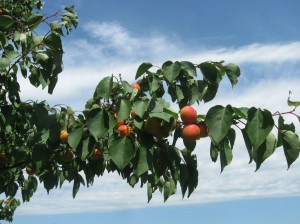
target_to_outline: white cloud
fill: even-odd
[[[300,60],[300,42],[260,44],[253,44],[234,48],[230,47],[224,47],[220,49],[207,49],[203,47],[185,46],[183,42],[174,36],[170,37],[161,33],[155,32],[142,36],[135,36],[117,22],[105,22],[101,23],[91,22],[85,26],[85,31],[87,36],[72,40],[65,41],[65,53],[64,58],[65,70],[59,76],[59,81],[53,95],[46,94],[46,91],[42,91],[31,86],[28,80],[20,79],[21,85],[22,95],[24,99],[47,99],[51,104],[64,103],[75,107],[80,110],[84,104],[91,96],[98,82],[105,76],[122,74],[123,78],[131,82],[133,81],[137,67],[144,61],[149,61],[156,65],[160,66],[164,60],[188,60],[194,63],[199,63],[207,60],[233,62],[239,64],[247,73],[250,66],[252,74],[244,74],[242,69],[241,80],[251,81],[251,76],[258,76],[270,79],[281,76],[286,77],[295,77],[299,76],[300,69],[297,62]],[[253,63],[256,65],[248,65]]]
[[[139,59],[147,57],[151,57],[155,56],[159,58],[161,54],[166,55],[166,50],[170,54],[174,55],[176,51],[180,51],[176,53],[178,54],[182,51],[176,45],[180,42],[174,43],[171,37],[169,40],[168,37],[164,35],[157,32],[152,33],[146,36],[142,36],[136,37],[131,34],[127,29],[123,27],[117,22],[105,22],[99,23],[95,22],[91,22],[85,26],[85,31],[90,33],[93,38],[98,41],[98,47],[100,46],[103,51],[107,51],[108,55],[113,54],[115,58],[117,56],[123,57],[129,59]]]
[[[229,61],[237,63],[272,63],[295,62],[300,60],[300,42],[280,43],[265,43],[267,44],[258,43],[232,48],[222,48],[209,51],[205,51],[201,59],[204,60],[210,60],[217,61],[222,60]],[[192,59],[199,60],[199,58],[202,54],[197,53]]]
[[[151,61],[155,64],[161,64],[163,60],[189,60],[195,63],[207,60],[234,62],[244,67],[255,67],[255,70],[247,70],[241,77],[242,86],[233,90],[226,84],[220,89],[220,93],[213,102],[199,106],[198,111],[204,113],[212,106],[216,104],[231,104],[235,106],[253,106],[267,108],[273,112],[278,111],[286,111],[290,109],[286,104],[289,89],[293,91],[292,97],[296,100],[300,98],[299,84],[300,80],[298,63],[300,59],[300,42],[260,44],[253,44],[236,48],[208,49],[194,50],[193,55],[190,48],[183,48],[184,44],[176,38],[161,34],[150,34],[146,36],[135,36],[117,22],[95,23],[89,23],[85,32],[91,32],[89,37],[83,37],[74,41],[66,42],[65,70],[60,76],[60,80],[52,97],[26,85],[27,81],[22,81],[23,98],[46,98],[52,103],[65,103],[73,106],[77,109],[82,109],[86,100],[92,96],[95,87],[102,77],[113,74],[117,75],[121,73],[124,79],[132,81],[138,65],[144,61]],[[288,172],[282,149],[278,149],[272,157],[266,161],[258,172],[254,173],[254,164],[248,165],[248,156],[241,136],[238,137],[234,150],[234,159],[231,165],[220,175],[220,164],[211,162],[209,156],[209,140],[202,140],[198,143],[197,150],[199,173],[199,186],[189,199],[182,200],[180,190],[177,195],[170,198],[167,204],[163,204],[163,195],[156,194],[150,204],[146,203],[146,188],[141,189],[129,187],[121,178],[114,174],[106,174],[95,182],[94,186],[88,189],[81,189],[75,201],[71,197],[71,185],[67,186],[60,190],[53,190],[48,197],[44,189],[39,189],[31,202],[22,206],[16,213],[21,214],[68,213],[77,212],[84,212],[137,208],[152,206],[165,206],[177,204],[198,203],[253,197],[300,195],[300,162],[296,161]],[[286,116],[287,121],[296,123],[299,131],[299,123],[294,116]],[[288,66],[288,74],[280,74],[287,71]],[[256,77],[254,82],[252,76]]]

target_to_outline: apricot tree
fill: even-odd
[[[146,187],[149,202],[153,193],[158,190],[162,193],[165,202],[180,187],[183,197],[191,195],[198,183],[197,159],[194,151],[198,140],[207,136],[211,141],[210,155],[213,162],[220,161],[221,171],[232,161],[232,153],[237,131],[241,132],[245,143],[245,147],[250,159],[256,163],[256,170],[279,147],[283,147],[288,167],[298,158],[300,147],[300,142],[293,123],[287,124],[282,115],[298,116],[295,112],[300,103],[288,100],[288,105],[292,107],[290,111],[282,113],[254,107],[240,107],[216,105],[210,108],[206,114],[197,114],[195,109],[200,101],[206,103],[214,99],[223,78],[228,78],[233,88],[238,82],[240,70],[237,65],[230,63],[208,61],[196,64],[188,61],[166,61],[160,66],[155,66],[147,61],[138,67],[135,77],[136,83],[130,84],[120,76],[109,76],[102,79],[96,87],[93,95],[81,112],[76,112],[69,106],[51,106],[45,101],[22,101],[19,93],[21,88],[18,81],[19,76],[26,77],[33,86],[47,88],[50,95],[54,90],[59,74],[63,71],[62,61],[63,49],[61,38],[77,26],[78,18],[72,6],[50,15],[41,15],[43,4],[40,0],[26,0],[22,1],[2,0],[0,7],[0,45],[1,49],[0,70],[0,194],[3,199],[0,203],[0,219],[11,221],[14,212],[20,201],[14,197],[19,190],[23,202],[28,202],[40,184],[48,191],[63,185],[66,181],[74,183],[72,194],[74,198],[81,186],[92,186],[95,178],[101,176],[106,172],[116,172],[133,187],[139,183],[141,187]],[[177,147],[177,139],[182,139],[184,146],[183,150]],[[38,34],[37,28],[42,26],[46,32],[42,35]],[[178,108],[170,108],[171,101],[177,104]]]

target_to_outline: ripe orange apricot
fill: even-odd
[[[156,133],[160,130],[162,125],[161,122],[162,122],[159,118],[151,117],[152,118],[149,118],[145,121],[144,125],[144,129],[147,133],[152,135]]]
[[[200,121],[197,125],[199,127],[200,131],[200,137],[203,138],[208,136],[208,129],[204,121]]]
[[[92,157],[93,160],[97,160],[101,158],[102,156],[102,150],[98,148],[95,148],[93,152]]]
[[[200,137],[200,131],[199,127],[195,124],[188,124],[184,126],[182,130],[181,137],[182,137],[184,141],[191,142],[193,142],[199,139]]]
[[[34,175],[35,173],[34,169],[30,166],[27,166],[26,169],[26,173],[29,175]]]
[[[135,83],[133,83],[132,82],[131,87],[138,90],[138,92],[139,92],[141,88],[139,84]]]
[[[10,199],[6,199],[5,202],[6,204],[10,204],[11,202],[11,200]]]
[[[69,135],[67,131],[68,130],[62,130],[60,133],[60,139],[61,143],[65,144],[66,142],[67,144],[68,139],[68,135]]]
[[[65,162],[69,162],[73,160],[74,156],[74,151],[72,149],[68,149],[63,156],[63,161]]]
[[[161,138],[168,137],[168,133],[164,130],[163,125],[163,121],[160,119],[159,118],[151,117],[146,120],[144,124],[144,129],[147,133],[152,135],[157,138]]]
[[[123,120],[119,121],[116,123],[116,128],[117,130],[120,126],[125,124],[125,121]]]
[[[188,105],[188,106],[183,107],[180,111],[181,120],[182,120],[184,124],[192,124],[196,122],[197,118],[197,113],[195,109],[193,107]]]
[[[119,130],[120,135],[125,136],[127,136],[133,133],[133,132],[132,128],[128,125],[122,125],[118,128],[118,132]]]

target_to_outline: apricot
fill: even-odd
[[[197,118],[197,113],[195,109],[193,107],[188,105],[188,106],[183,107],[180,111],[181,120],[182,120],[184,124],[192,124],[196,122]]]
[[[97,160],[101,158],[102,156],[102,150],[98,148],[95,148],[93,152],[92,157],[93,160]]]
[[[136,83],[132,83],[131,86],[133,89],[137,89],[138,91],[139,93],[141,88],[140,85]]]
[[[34,169],[30,166],[27,166],[26,169],[26,173],[29,175],[34,175],[35,173]]]
[[[148,134],[152,135],[157,138],[161,138],[168,137],[168,133],[164,130],[163,123],[164,122],[160,119],[158,118],[152,117],[148,119],[147,119],[144,124],[144,129]]]
[[[74,156],[74,151],[72,149],[68,149],[63,156],[63,161],[65,162],[69,162],[73,160]]]
[[[67,144],[68,138],[69,132],[68,134],[67,130],[62,130],[60,133],[60,139],[61,143],[65,144],[66,142]]]
[[[119,130],[120,135],[125,136],[127,136],[133,133],[133,132],[132,128],[128,125],[122,125],[118,128],[118,132]]]
[[[182,137],[184,141],[191,142],[193,142],[199,139],[200,137],[200,128],[195,124],[186,124],[183,128],[181,133],[181,137]]]
[[[204,121],[200,121],[197,125],[199,127],[200,131],[200,138],[203,138],[208,136],[208,129]]]
[[[120,126],[125,124],[125,121],[123,120],[119,121],[116,123],[116,128],[117,130]]]

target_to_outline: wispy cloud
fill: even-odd
[[[175,51],[181,51],[176,53],[178,54],[182,51],[178,45],[181,42],[177,41],[175,44],[174,38],[169,37],[157,32],[144,35],[134,36],[124,27],[120,23],[116,22],[105,22],[99,23],[95,22],[91,22],[85,26],[85,30],[90,33],[91,37],[98,41],[99,45],[103,51],[110,55],[123,57],[129,59],[128,56],[132,59],[138,59],[150,57],[162,55],[166,55],[166,51],[174,55]]]
[[[293,97],[300,99],[299,81],[300,42],[282,43],[258,43],[233,48],[225,47],[218,49],[207,49],[201,46],[197,48],[185,45],[181,40],[161,33],[150,33],[146,35],[135,35],[117,22],[111,22],[99,23],[94,22],[87,24],[85,32],[89,35],[66,43],[65,70],[61,75],[56,90],[52,96],[41,94],[41,90],[37,90],[29,86],[27,81],[22,81],[22,94],[24,98],[32,98],[47,99],[52,103],[65,103],[81,110],[86,102],[92,95],[95,87],[102,77],[109,75],[122,73],[125,80],[133,80],[138,65],[144,61],[151,61],[159,66],[163,60],[188,60],[197,63],[207,60],[217,61],[222,60],[239,64],[243,68],[241,77],[242,87],[238,87],[233,90],[227,84],[221,91],[214,102],[199,106],[198,111],[203,114],[212,106],[216,104],[240,106],[250,105],[269,109],[273,112],[288,110],[286,103],[289,89],[293,91]],[[264,163],[258,172],[254,172],[254,164],[247,165],[248,161],[247,153],[241,136],[238,136],[234,151],[234,159],[231,165],[220,175],[220,163],[212,163],[209,156],[209,139],[199,141],[196,151],[198,156],[199,178],[199,186],[190,199],[181,200],[180,192],[169,200],[168,205],[191,203],[199,203],[253,197],[300,195],[300,161],[295,162],[288,172],[282,149],[278,149],[272,157]],[[29,204],[25,204],[18,210],[19,214],[68,213],[114,210],[126,208],[138,208],[150,206],[165,206],[161,195],[156,194],[150,204],[146,203],[146,189],[131,188],[115,174],[105,174],[101,179],[100,177],[90,189],[82,189],[75,200],[71,199],[71,185],[52,192],[47,196],[45,190],[40,189]],[[289,122],[294,122],[299,130],[298,119],[286,117]],[[245,69],[252,66],[256,69]]]
[[[229,47],[229,48],[226,47],[218,49],[204,51],[202,58],[205,60],[214,60],[219,61],[217,60],[233,61],[237,63],[256,63],[260,64],[265,63],[275,63],[292,62],[296,62],[300,60],[300,42],[280,43],[256,43],[244,46],[235,47],[233,48]],[[192,59],[200,60],[198,58],[203,54],[198,52]]]
[[[286,77],[288,72],[290,77],[295,77],[299,76],[300,69],[298,63],[300,60],[300,42],[280,43],[253,44],[234,48],[230,47],[225,47],[217,49],[207,49],[202,46],[197,47],[193,46],[189,46],[177,38],[156,32],[143,35],[134,35],[118,22],[104,22],[102,23],[92,22],[84,26],[87,36],[65,42],[65,53],[64,57],[65,67],[64,73],[60,74],[59,81],[53,95],[51,96],[44,92],[31,86],[28,80],[21,80],[22,92],[23,99],[35,98],[40,99],[46,99],[53,103],[68,103],[77,107],[83,104],[91,95],[97,83],[105,76],[113,74],[122,74],[128,81],[133,81],[136,70],[139,64],[145,61],[150,61],[155,64],[159,65],[166,60],[188,60],[195,63],[199,63],[207,60],[233,62],[238,64],[247,71],[247,66],[250,63],[255,63],[251,70],[252,74],[245,74],[243,69],[241,80],[245,79],[250,80],[252,76],[257,76],[258,72],[261,72],[260,77],[269,78],[282,76]],[[84,97],[77,98],[84,95]]]

